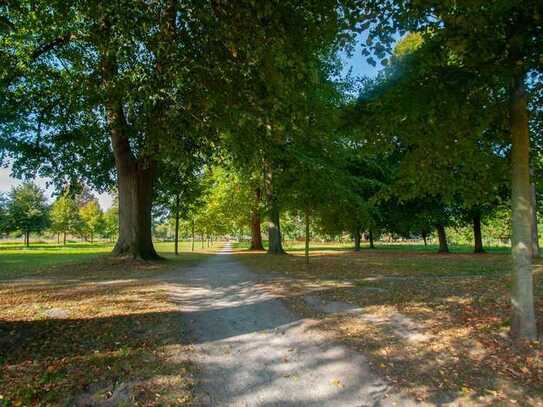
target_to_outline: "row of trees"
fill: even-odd
[[[263,213],[268,220],[269,253],[281,253],[281,212],[297,212],[305,221],[307,234],[311,219],[316,219],[331,232],[349,230],[357,244],[364,229],[371,237],[383,230],[426,233],[435,228],[445,249],[444,228],[451,219],[470,218],[478,243],[481,219],[496,206],[510,199],[512,209],[514,274],[512,331],[515,337],[536,338],[531,266],[533,202],[529,176],[529,133],[542,125],[528,121],[530,111],[539,121],[543,42],[540,1],[407,2],[399,0],[357,2],[350,0],[269,1],[237,0],[185,0],[87,2],[10,0],[1,3],[0,64],[0,105],[1,157],[11,160],[15,174],[49,176],[60,186],[82,179],[100,191],[116,185],[119,195],[119,235],[113,254],[146,259],[157,259],[151,236],[153,203],[175,209],[177,220],[193,200],[193,184],[206,179],[204,165],[225,167],[248,188],[254,248],[261,248],[260,223]],[[353,89],[338,79],[340,64],[336,57],[338,49],[350,49],[362,31],[365,35],[362,52],[373,65],[376,59],[389,68],[375,81],[366,84],[358,98],[351,98]],[[211,206],[207,218],[220,224],[219,211]],[[407,32],[413,33],[393,52],[395,40]]]
[[[99,236],[112,239],[116,236],[118,227],[118,211],[115,205],[104,214],[97,201],[86,189],[76,194],[67,191],[61,194],[50,206],[42,190],[33,183],[25,183],[13,188],[7,197],[0,197],[0,234],[19,233],[23,234],[25,246],[30,246],[30,233],[39,233],[46,231],[56,235],[59,243],[62,235],[63,244],[66,244],[67,235],[77,236],[92,243],[95,237]]]

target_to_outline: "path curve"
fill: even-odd
[[[197,266],[188,270],[184,270],[171,294],[180,307],[190,340],[194,346],[194,361],[198,368],[197,400],[199,405],[208,406],[385,406],[409,406],[417,404],[393,394],[386,383],[371,372],[367,359],[362,355],[341,344],[335,343],[312,327],[316,321],[300,318],[291,311],[276,297],[259,284],[259,278],[231,255],[231,245],[227,245],[222,252]]]

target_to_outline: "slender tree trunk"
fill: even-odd
[[[93,232],[91,232],[90,237],[91,244],[93,244]]]
[[[481,219],[480,212],[476,211],[473,216],[473,221],[474,243],[474,253],[485,253],[482,240],[481,223]]]
[[[67,234],[65,230],[63,233],[63,245],[66,245],[66,236]]]
[[[57,244],[60,245],[60,232],[57,232]]]
[[[29,247],[30,243],[29,242],[29,238],[30,232],[26,231],[25,232],[25,246],[28,247]]]
[[[255,192],[255,204],[253,207],[251,215],[251,241],[250,250],[254,250],[263,251],[264,249],[262,241],[260,209],[259,207],[261,198],[261,193],[260,188],[257,188]]]
[[[361,233],[360,228],[358,225],[353,232],[354,246],[354,251],[356,252],[360,252],[361,248]]]
[[[527,104],[527,96],[524,86],[524,74],[517,72],[512,89],[510,118],[511,116],[512,154],[512,246],[513,268],[512,301],[512,323],[511,332],[514,339],[519,340],[523,339],[532,340],[537,339],[537,328],[534,307],[532,266],[532,248],[531,205],[532,201],[529,177],[529,138]]]
[[[305,218],[305,263],[309,265],[309,255],[310,235],[310,229],[309,210],[305,208],[305,214],[304,212]]]
[[[446,234],[445,228],[443,224],[438,224],[437,226],[436,224],[437,235],[438,233],[439,246],[438,253],[449,253],[449,251]]]
[[[369,237],[370,249],[374,249],[374,242],[373,235],[373,231],[370,227],[369,232]]]
[[[427,235],[426,231],[422,231],[421,235],[422,235],[423,240],[425,248],[427,245]]]
[[[192,222],[192,247],[191,251],[194,251],[195,249],[195,223],[193,219]]]
[[[155,164],[153,160],[148,157],[137,158],[133,155],[127,134],[129,127],[124,115],[122,103],[115,89],[115,78],[117,74],[117,64],[114,51],[110,49],[103,49],[101,53],[102,86],[104,90],[105,98],[106,116],[110,132],[117,173],[117,182],[119,202],[119,233],[117,242],[112,253],[117,256],[151,260],[159,258],[153,246],[151,229],[152,221],[151,211],[152,207],[153,185]]]
[[[204,242],[204,233],[201,233],[201,248],[203,249],[205,247]]]
[[[175,229],[174,234],[175,232],[175,238],[174,249],[175,255],[179,255],[179,249],[178,251],[179,241],[179,204],[180,198],[179,194],[176,194],[175,209]]]
[[[539,257],[539,245],[537,213],[537,203],[536,190],[536,186],[534,181],[532,181],[531,186],[531,198],[532,196],[531,202],[532,204],[531,209],[532,231],[531,229],[532,239],[532,257]]]

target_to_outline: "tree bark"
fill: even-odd
[[[485,253],[482,240],[481,223],[481,216],[479,212],[480,211],[476,211],[473,216],[473,221],[474,243],[474,253]]]
[[[310,210],[306,209],[304,214],[305,220],[305,261],[306,265],[309,264],[309,252],[310,232],[309,215],[309,211]]]
[[[57,244],[60,245],[60,233],[57,233]]]
[[[425,248],[427,245],[427,235],[426,231],[422,231],[422,233],[421,233]]]
[[[356,252],[360,252],[361,248],[361,234],[360,227],[356,227],[353,233],[354,243],[354,251]]]
[[[153,246],[151,229],[152,219],[151,215],[153,192],[153,184],[155,164],[153,160],[148,157],[142,157],[138,159],[133,155],[127,134],[129,126],[125,118],[121,102],[114,88],[114,79],[117,73],[117,66],[114,54],[110,49],[102,50],[102,83],[105,93],[106,118],[108,123],[117,173],[117,181],[119,201],[119,233],[116,245],[113,250],[113,255],[148,260],[160,259]]]
[[[370,249],[374,249],[375,247],[374,245],[373,232],[371,228],[369,230],[369,237]]]
[[[269,241],[268,254],[285,254],[282,244],[282,240],[280,226],[280,214],[279,210],[273,202],[272,207],[270,211],[270,217],[268,229],[268,237]]]
[[[30,232],[26,231],[24,232],[25,246],[28,247],[29,247],[29,238]]]
[[[436,224],[437,235],[438,233],[439,246],[438,253],[449,253],[449,251],[446,234],[445,228],[443,224],[438,224],[437,226]]]
[[[179,243],[179,201],[180,199],[179,194],[176,194],[175,209],[175,242],[174,246],[175,245],[174,249],[175,255],[178,255],[179,253],[178,247]]]
[[[529,138],[527,104],[527,96],[524,86],[524,76],[522,72],[517,72],[513,81],[510,110],[512,143],[512,246],[513,268],[512,301],[512,318],[511,335],[516,340],[537,340],[537,328],[534,307],[532,263],[532,236],[531,213],[532,199],[529,178]]]
[[[251,218],[251,241],[250,250],[264,251],[262,240],[260,211],[259,207],[261,198],[261,193],[260,188],[257,188],[255,192],[255,204],[252,209]]]
[[[66,245],[66,231],[64,231],[63,234],[63,245]]]
[[[536,187],[535,182],[532,181],[531,186],[531,214],[532,228],[531,232],[532,236],[532,257],[539,257],[539,245],[537,213],[537,206]]]

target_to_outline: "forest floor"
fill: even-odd
[[[105,244],[72,244],[65,247],[43,244],[26,249],[14,245],[0,248],[0,406],[61,405],[95,406],[152,405],[185,405],[190,403],[192,396],[192,367],[186,356],[183,327],[178,307],[170,298],[170,282],[163,278],[174,270],[178,273],[210,257],[211,251],[188,252],[188,243],[182,246],[183,254],[177,257],[163,253],[169,261],[153,263],[118,261],[104,255],[112,246]],[[159,244],[157,249],[171,251],[171,245]]]
[[[373,370],[389,384],[421,402],[438,405],[543,406],[543,354],[537,342],[520,349],[513,347],[508,336],[510,317],[511,260],[508,254],[488,254],[478,255],[459,253],[441,256],[424,250],[363,249],[359,254],[337,247],[322,247],[311,252],[309,265],[305,264],[303,252],[294,248],[285,256],[270,256],[259,252],[237,251],[234,256],[268,282],[268,289],[284,299],[284,303],[295,313],[317,321],[314,328],[364,354]],[[543,261],[539,259],[534,264],[539,332],[543,330]]]

